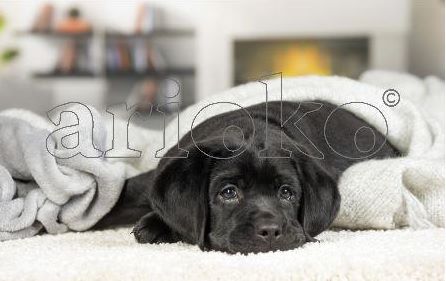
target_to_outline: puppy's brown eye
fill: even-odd
[[[229,200],[237,198],[238,195],[237,192],[236,186],[232,184],[227,184],[219,193],[222,198],[226,200]]]
[[[293,191],[292,191],[290,186],[286,185],[282,185],[279,189],[279,197],[282,199],[288,200],[292,200],[293,196]]]

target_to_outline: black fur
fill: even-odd
[[[284,102],[269,102],[267,114],[263,103],[242,110],[233,111],[208,119],[180,140],[179,147],[189,151],[188,158],[162,158],[156,170],[128,180],[123,198],[110,214],[102,221],[102,225],[112,225],[118,222],[118,213],[126,213],[131,223],[142,211],[146,213],[134,228],[135,237],[139,243],[154,243],[182,241],[198,245],[202,249],[212,249],[235,253],[261,252],[273,250],[285,250],[298,247],[306,242],[314,241],[314,237],[329,227],[337,215],[341,199],[337,187],[337,182],[343,171],[356,162],[374,158],[396,157],[400,154],[386,141],[384,136],[372,128],[375,136],[375,148],[371,153],[359,148],[366,148],[374,144],[370,134],[356,133],[361,126],[370,127],[367,123],[346,110],[338,109],[326,126],[326,135],[331,147],[327,143],[323,133],[327,117],[337,108],[332,104],[317,101],[300,103]],[[178,148],[174,147],[164,156],[175,157],[180,155]],[[282,105],[283,120],[290,118],[281,128],[280,109]],[[227,199],[226,191],[233,195],[232,190],[237,196]],[[246,110],[252,118],[247,117]]]

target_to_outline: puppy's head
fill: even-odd
[[[234,253],[238,252],[245,253],[292,249],[300,246],[327,228],[335,218],[339,205],[339,196],[335,181],[318,162],[295,152],[291,158],[260,158],[258,154],[259,148],[254,145],[249,146],[245,151],[236,157],[232,157],[236,149],[230,150],[230,142],[223,145],[217,142],[209,141],[188,148],[190,155],[186,158],[168,158],[161,161],[155,175],[155,180],[150,192],[151,203],[154,210],[164,223],[183,241],[199,245],[201,249],[211,249]]]

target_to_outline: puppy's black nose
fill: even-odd
[[[257,236],[268,241],[272,242],[278,240],[282,234],[282,229],[278,224],[274,223],[262,223],[257,226]]]

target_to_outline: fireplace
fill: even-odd
[[[361,73],[369,68],[369,40],[365,37],[356,37],[354,38],[321,38],[285,39],[251,40],[238,40],[234,41],[233,51],[234,56],[233,67],[233,84],[235,85],[254,80],[265,75],[282,72],[283,76],[318,75],[338,75],[353,78],[358,78]]]

